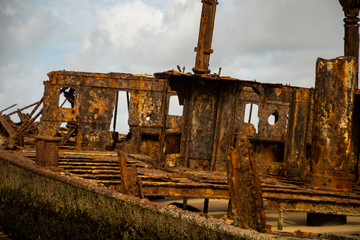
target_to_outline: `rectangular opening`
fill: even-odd
[[[75,96],[76,92],[75,89],[67,86],[60,88],[59,103],[59,107],[62,108],[71,109],[74,107],[75,103]]]
[[[183,112],[183,107],[184,106],[180,105],[179,100],[177,95],[172,95],[174,96],[170,96],[169,101],[169,106],[168,115],[177,116],[182,116]]]
[[[128,134],[130,129],[129,126],[128,122],[129,114],[129,109],[128,109],[130,101],[130,93],[125,91],[119,91],[118,94],[117,110],[116,107],[114,108],[113,117],[111,121],[110,131],[115,131],[121,134]],[[116,110],[117,112],[115,117],[115,114]],[[116,122],[114,122],[114,121],[116,117]]]
[[[258,105],[256,104],[251,103],[247,103],[245,106],[244,118],[244,122],[247,123],[249,123],[253,125],[255,129],[255,132],[258,133],[258,125],[259,121],[258,110]]]

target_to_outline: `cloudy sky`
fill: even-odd
[[[47,73],[54,70],[62,70],[100,72],[152,73],[173,69],[178,65],[185,66],[188,72],[194,66],[195,56],[194,47],[196,46],[201,12],[201,0],[84,0],[80,1],[66,0],[0,0],[0,110],[15,103],[21,107],[39,100],[43,93],[43,81],[47,79]],[[315,76],[315,64],[317,57],[332,58],[343,55],[343,11],[337,0],[219,0],[216,16],[213,43],[214,52],[211,56],[210,68],[214,73],[222,66],[222,75],[249,80],[255,79],[260,82],[282,83],[294,86],[313,87]]]

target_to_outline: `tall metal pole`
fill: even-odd
[[[197,47],[195,47],[195,52],[197,52],[196,56],[195,67],[192,69],[195,74],[206,74],[210,73],[209,67],[210,55],[213,51],[211,48],[214,24],[216,8],[218,1],[216,0],[202,0],[203,5],[202,10],[202,14],[200,24],[198,43]]]
[[[360,4],[360,0],[339,0],[340,4],[342,5],[345,17],[344,20],[344,56],[351,56],[356,58],[356,62],[358,65],[359,56],[359,17],[358,19]],[[358,66],[357,67],[357,71],[356,76],[358,80]],[[358,84],[356,81],[356,89],[358,88]]]

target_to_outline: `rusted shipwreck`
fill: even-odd
[[[205,238],[229,237],[252,238],[253,232],[240,233],[224,223],[201,223],[205,218],[154,206],[141,198],[158,197],[182,197],[185,205],[188,198],[204,198],[204,209],[206,213],[209,199],[231,199],[229,207],[236,225],[261,231],[270,230],[266,227],[263,208],[280,210],[278,229],[282,229],[284,211],[308,212],[308,224],[321,221],[323,216],[345,220],[347,215],[360,215],[360,171],[359,156],[360,128],[359,123],[360,93],[358,89],[358,63],[359,41],[358,18],[360,2],[340,0],[345,14],[345,56],[330,60],[318,59],[316,65],[316,88],[304,88],[278,84],[269,84],[221,76],[221,72],[211,74],[208,68],[211,52],[211,41],[217,0],[205,0],[203,7],[194,73],[186,73],[180,69],[157,73],[153,76],[118,73],[94,73],[55,71],[48,74],[49,80],[44,82],[44,99],[29,107],[35,106],[29,115],[22,114],[22,109],[17,111],[21,120],[19,126],[13,125],[7,114],[0,115],[2,134],[5,138],[5,147],[21,149],[16,151],[0,151],[2,189],[2,202],[8,204],[18,197],[32,201],[42,195],[39,186],[46,188],[46,181],[63,191],[70,191],[63,198],[53,190],[49,190],[57,199],[44,195],[48,204],[54,201],[63,201],[71,205],[71,213],[60,219],[78,219],[73,211],[80,211],[80,216],[86,215],[88,211],[97,216],[93,221],[100,220],[101,214],[90,208],[68,203],[76,200],[76,187],[124,200],[124,207],[89,192],[81,193],[87,196],[85,203],[89,204],[91,196],[102,203],[98,205],[122,216],[121,224],[127,225],[126,230],[115,224],[123,236],[143,236],[147,231],[165,239],[164,229],[171,229],[174,236],[186,230],[174,229],[174,215],[188,224],[183,229],[197,229],[194,233],[185,234],[184,238],[197,234]],[[124,137],[115,132],[118,95],[121,91],[126,92],[130,132]],[[180,117],[169,114],[171,97],[177,97],[184,110]],[[46,211],[66,213],[67,204],[56,206],[56,210],[50,206]],[[153,223],[154,216],[160,216],[164,224],[163,228]],[[36,150],[27,148],[34,134],[36,139]],[[141,219],[142,213],[150,223],[135,223]],[[70,103],[66,108],[60,98]],[[27,204],[28,209],[42,211]],[[21,166],[22,170],[16,170],[13,166]],[[37,186],[28,179],[36,179]],[[113,219],[107,219],[106,223],[110,225]],[[23,176],[22,180],[16,179],[16,175]],[[90,183],[80,180],[90,178]],[[41,115],[40,123],[34,122]],[[196,223],[192,227],[189,218]],[[66,122],[66,131],[61,127]],[[135,215],[126,219],[133,211]],[[61,186],[60,182],[70,184]],[[93,223],[100,229],[99,223]],[[26,185],[30,190],[23,190]]]

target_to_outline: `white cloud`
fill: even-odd
[[[36,101],[41,97],[43,90],[42,80],[46,80],[48,71],[65,69],[75,71],[153,73],[174,68],[178,65],[185,66],[189,72],[195,63],[195,54],[193,50],[197,43],[201,9],[201,0],[90,0],[78,1],[14,0],[10,1],[0,0],[0,85],[0,109],[15,103],[19,105]],[[210,69],[215,72],[222,66],[222,74],[242,79],[255,79],[261,82],[273,82],[288,83],[295,86],[314,87],[315,71],[315,62],[317,57],[332,58],[343,54],[343,16],[342,9],[338,1],[321,0],[251,0],[221,0],[217,8],[213,45],[214,52],[210,60]]]
[[[300,1],[292,0],[274,0],[270,1],[260,0],[247,1],[241,0],[236,1],[232,0],[219,7],[217,14],[214,42],[214,53],[211,60],[213,68],[223,67],[223,73],[242,79],[252,77],[261,82],[279,82],[284,84],[288,83],[292,85],[309,87],[314,86],[316,57],[332,58],[343,54],[343,21],[343,13],[339,3],[335,1],[319,0],[315,1],[307,0]]]
[[[116,47],[126,48],[133,47],[138,42],[142,40],[143,32],[150,32],[153,34],[157,34],[164,30],[163,21],[163,17],[164,13],[159,9],[157,9],[146,4],[139,0],[137,0],[130,2],[120,3],[109,9],[101,9],[97,11],[98,19],[98,27],[99,29],[107,32],[110,40],[114,45]]]
[[[161,71],[176,67],[177,64],[192,63],[195,56],[193,50],[196,43],[201,3],[191,5],[189,0],[185,1],[174,1],[163,3],[160,8],[156,8],[141,1],[136,1],[127,1],[118,3],[111,8],[105,7],[99,8],[96,12],[97,25],[92,31],[83,36],[79,44],[81,51],[77,54],[69,54],[68,62],[72,68],[77,66],[80,70],[93,71],[121,71],[137,73],[147,73],[151,74],[157,71]]]

